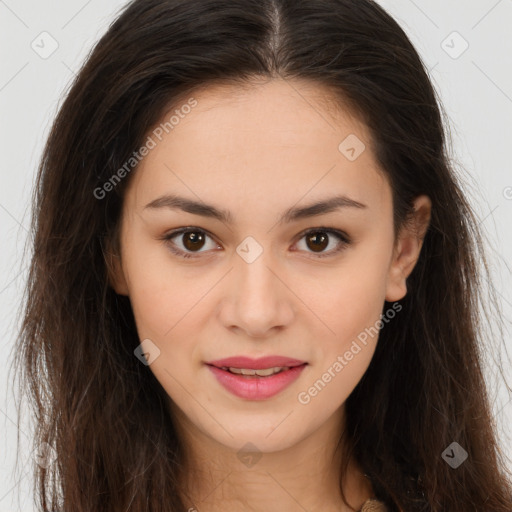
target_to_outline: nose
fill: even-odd
[[[295,315],[294,298],[296,299],[285,279],[285,272],[279,269],[275,263],[266,257],[265,251],[254,261],[248,262],[236,256],[233,270],[229,273],[225,296],[221,305],[220,318],[224,326],[230,330],[243,332],[247,336],[255,338],[266,338],[290,325]]]

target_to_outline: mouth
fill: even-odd
[[[308,363],[303,361],[277,356],[273,356],[257,359],[253,359],[241,356],[205,363],[209,368],[220,384],[231,393],[241,398],[252,400],[261,400],[269,398],[282,391],[298,378]]]
[[[263,369],[250,369],[230,367],[220,367],[220,369],[224,370],[236,375],[241,375],[247,377],[258,377],[262,378],[271,376],[288,370],[292,367],[274,367]]]
[[[252,358],[245,356],[236,356],[212,361],[205,363],[218,368],[232,370],[242,370],[246,371],[253,370],[258,370],[258,371],[275,369],[279,370],[292,368],[300,365],[307,364],[305,361],[283,356],[272,355],[259,358]],[[245,373],[245,375],[254,375],[251,373]]]

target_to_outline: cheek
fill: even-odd
[[[156,246],[154,240],[147,245],[141,236],[140,243],[126,244],[126,272],[129,277],[129,286],[130,300],[140,337],[154,337],[163,344],[182,324],[181,319],[194,314],[194,306],[204,293],[204,283],[200,280],[184,277],[182,272],[172,267],[170,263],[170,257],[164,249]]]
[[[132,266],[130,286],[130,299],[140,340],[149,339],[158,347],[158,355],[148,367],[169,396],[186,409],[191,394],[195,396],[201,391],[191,378],[191,370],[195,360],[198,327],[201,323],[200,316],[206,314],[200,299],[208,290],[200,281],[189,280],[177,275],[169,276],[169,268],[164,265],[158,265],[153,261],[154,265]]]
[[[345,273],[337,279],[332,280],[322,303],[317,304],[325,324],[329,327],[328,335],[316,336],[323,341],[316,346],[316,364],[312,365],[310,374],[297,398],[300,404],[308,405],[308,414],[330,414],[343,404],[359,382],[366,371],[374,354],[380,329],[380,319],[384,302],[384,293],[382,283],[382,273],[373,266],[373,270],[360,273]],[[327,332],[321,325],[322,333]]]
[[[329,281],[325,283],[323,298],[317,303],[316,308],[320,316],[330,328],[330,338],[337,349],[348,344],[362,332],[374,325],[380,318],[385,299],[387,263],[385,259],[374,254],[354,253],[346,264],[330,275]]]

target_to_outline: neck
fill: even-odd
[[[373,493],[370,484],[354,461],[348,462],[347,472],[343,476],[341,470],[345,445],[339,442],[343,426],[344,411],[340,410],[318,429],[296,444],[278,451],[259,452],[254,444],[246,444],[243,450],[226,447],[200,431],[191,423],[183,424],[183,417],[178,432],[186,449],[181,480],[181,486],[184,502],[190,512],[221,512],[227,509],[260,512],[291,510],[317,512],[346,512],[354,510],[343,502],[340,490],[340,481],[348,503],[357,511]]]

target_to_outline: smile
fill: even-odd
[[[232,367],[222,367],[221,369],[229,371],[235,374],[247,376],[253,376],[266,377],[289,369],[289,367],[276,367],[265,369],[243,369]]]
[[[227,367],[219,367],[212,365],[207,365],[220,384],[228,391],[237,397],[249,400],[264,400],[273,397],[282,391],[298,378],[308,363],[304,363],[290,367],[274,367],[262,369]]]

